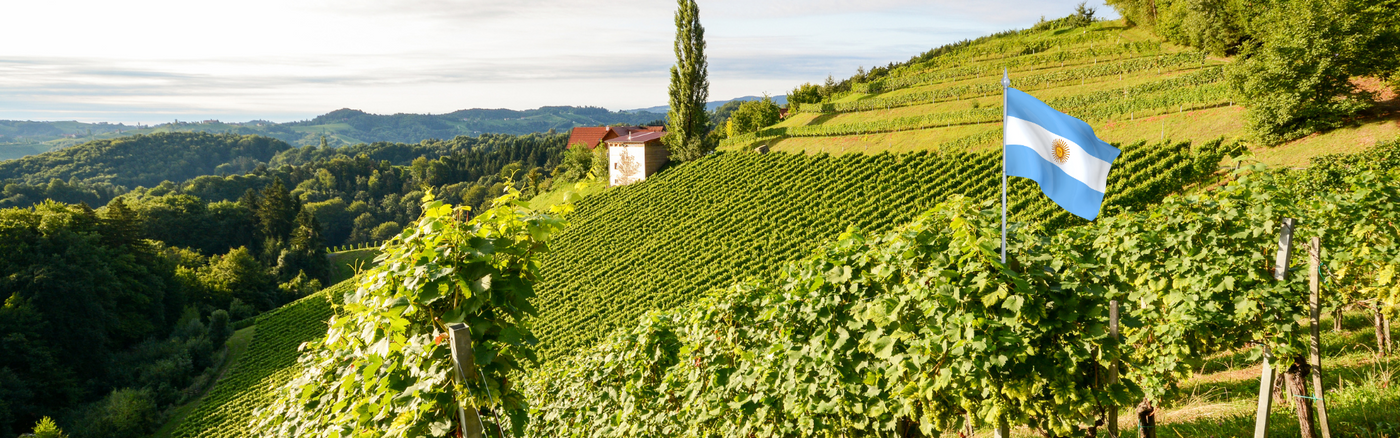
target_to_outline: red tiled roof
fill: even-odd
[[[630,126],[615,126],[609,127],[606,126],[602,127],[576,127],[572,129],[569,139],[565,147],[570,147],[576,144],[582,144],[590,148],[594,147],[600,143],[618,137],[627,136],[634,133],[649,132],[660,132],[664,133],[665,126],[648,126],[644,127]]]
[[[566,147],[570,147],[576,144],[581,144],[589,148],[593,148],[598,144],[611,132],[611,128],[607,127],[574,127],[571,131]]]
[[[606,143],[613,144],[631,144],[646,143],[651,141],[658,140],[665,135],[664,131],[637,130],[624,136],[620,136],[612,139],[606,140]]]

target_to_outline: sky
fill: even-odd
[[[594,106],[617,110],[664,105],[673,55],[675,1],[662,0],[236,0],[113,0],[6,1],[0,44],[0,120],[159,123],[215,119],[227,122],[304,120],[343,107],[379,114],[443,113],[470,108],[528,109],[554,105]],[[1006,30],[1031,27],[1038,19],[1068,15],[1079,0],[697,0],[707,43],[711,101],[760,94],[780,95],[804,82],[821,83],[829,74],[842,79],[865,67],[903,61],[939,45]],[[1097,0],[1090,0],[1100,17],[1117,18],[1117,13]]]

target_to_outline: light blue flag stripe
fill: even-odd
[[[1084,149],[1091,155],[1110,163],[1120,155],[1121,151],[1096,137],[1091,127],[1085,122],[1056,110],[1031,95],[1010,87],[1007,91],[1007,116],[1020,118],[1039,125],[1049,131],[1073,141]]]
[[[1037,182],[1046,196],[1071,213],[1092,221],[1098,214],[1105,194],[1092,189],[1080,181],[1070,176],[1057,166],[1041,158],[1039,154],[1027,147],[1018,145],[1007,145],[1006,149],[1007,175],[1027,178]]]
[[[1004,150],[1007,175],[1024,177],[1036,181],[1045,195],[1071,213],[1089,220],[1095,220],[1100,211],[1107,185],[1107,178],[1113,160],[1121,154],[1119,150],[1097,138],[1087,123],[1062,113],[1019,90],[1007,89],[1007,103],[1006,135]]]

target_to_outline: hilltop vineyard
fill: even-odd
[[[873,234],[889,230],[956,193],[987,202],[984,208],[998,208],[1001,163],[997,153],[924,153],[896,155],[820,155],[721,153],[633,185],[613,189],[580,202],[570,220],[573,225],[556,240],[555,253],[545,261],[537,306],[542,314],[534,322],[545,360],[567,355],[598,340],[619,327],[630,327],[648,310],[674,308],[710,289],[748,278],[774,275],[771,267],[796,259],[851,226]],[[1189,143],[1136,144],[1120,146],[1124,152],[1112,171],[1104,213],[1140,208],[1212,173],[1227,147],[1215,142],[1193,148]],[[1084,222],[1050,202],[1031,181],[1012,177],[1009,192],[1011,220],[1070,226]]]
[[[1203,142],[1225,133],[1194,128],[1192,119],[1183,113],[1229,106],[1234,102],[1220,60],[1212,59],[1203,53],[1168,44],[1147,33],[1101,21],[1084,27],[1046,31],[1029,30],[1003,33],[934,50],[937,56],[922,56],[876,73],[860,74],[839,85],[823,89],[819,101],[796,104],[788,118],[779,124],[725,139],[719,147],[724,150],[746,150],[765,145],[775,151],[820,150],[839,152],[861,151],[867,153],[890,149],[872,134],[898,134],[918,140],[894,150],[935,148],[968,151],[994,147],[999,136],[1003,71],[1009,73],[1013,87],[1030,93],[1060,111],[1090,122],[1133,121],[1156,116],[1174,117],[1172,133],[1161,125],[1162,136]]]

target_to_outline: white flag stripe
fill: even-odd
[[[1069,139],[1055,134],[1032,122],[1015,117],[1007,116],[1006,122],[1005,144],[1025,146],[1033,150],[1048,162],[1059,167],[1068,175],[1082,182],[1092,189],[1101,193],[1106,191],[1107,176],[1110,170],[1110,164],[1084,151],[1081,146]],[[1065,163],[1059,163],[1054,159],[1053,144],[1056,139],[1062,140],[1069,147],[1070,153]]]

